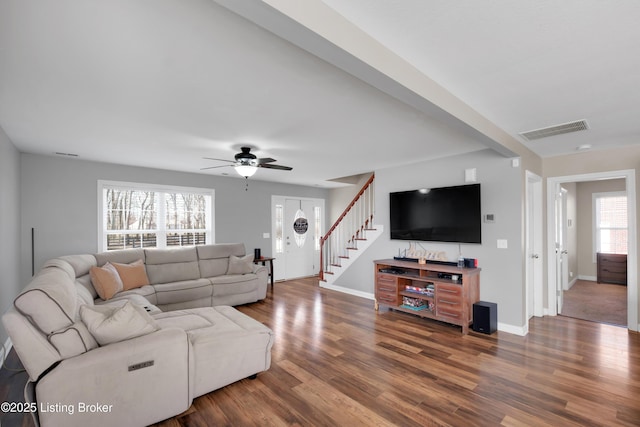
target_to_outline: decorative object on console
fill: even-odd
[[[477,268],[478,266],[478,260],[474,258],[464,258],[464,267],[469,268]]]
[[[425,264],[418,260],[424,259],[426,264],[426,261],[447,261],[446,252],[442,251],[438,251],[428,250],[423,247],[420,243],[413,242],[409,243],[409,248],[404,250],[403,258],[417,259],[421,264]],[[421,249],[417,249],[416,245],[420,246]],[[400,250],[399,253],[400,256]]]

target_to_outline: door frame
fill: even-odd
[[[326,212],[325,199],[320,198],[284,195],[271,195],[271,243],[272,257],[274,257],[274,280],[280,281],[285,280],[286,264],[286,256],[285,252],[277,252],[276,231],[276,205],[281,204],[283,207],[283,214],[287,199],[292,199],[306,201],[311,201],[318,204],[321,208],[320,235],[322,236],[325,231],[326,225]],[[319,268],[319,259],[317,268]],[[319,258],[319,250],[318,252],[318,260]]]
[[[525,216],[526,230],[526,249],[525,253],[526,259],[525,265],[526,271],[526,310],[527,322],[532,316],[542,317],[544,314],[544,303],[543,296],[544,292],[543,275],[543,259],[544,255],[543,242],[543,196],[542,187],[543,181],[541,177],[527,169],[526,174],[526,212]]]
[[[624,170],[555,177],[547,177],[547,261],[547,293],[548,298],[547,305],[548,315],[557,316],[556,285],[556,269],[555,262],[551,262],[555,257],[555,239],[554,235],[556,226],[555,215],[555,188],[561,183],[592,181],[602,179],[624,178],[628,204],[628,230],[629,234],[627,272],[628,277],[627,294],[627,329],[637,332],[639,328],[638,319],[638,266],[636,208],[636,184],[635,169]]]
[[[567,245],[568,223],[567,206],[568,190],[559,184],[554,187],[555,197],[555,246],[555,254],[554,261],[556,268],[556,285],[555,289],[556,301],[556,313],[562,313],[564,291],[568,289],[568,254]],[[562,271],[557,271],[560,266]],[[560,224],[557,223],[560,219]]]

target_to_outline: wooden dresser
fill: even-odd
[[[597,253],[597,283],[608,283],[626,285],[627,283],[627,254],[619,254]]]

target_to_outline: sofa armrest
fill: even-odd
[[[192,397],[190,381],[190,346],[186,332],[177,328],[168,328],[143,336],[97,348],[81,355],[64,360],[42,378],[36,386],[40,421],[42,426],[81,426],[148,425],[181,413],[191,405]]]
[[[268,267],[264,266],[260,264],[253,264],[253,270],[252,272],[260,277],[268,277]]]

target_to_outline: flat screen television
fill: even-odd
[[[448,242],[465,243],[481,243],[481,201],[480,184],[472,184],[459,186],[425,189],[390,193],[390,239],[403,240]]]

